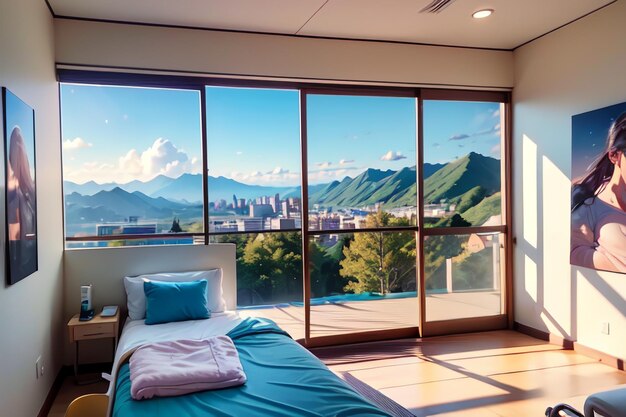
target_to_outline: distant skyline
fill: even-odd
[[[196,91],[61,84],[64,179],[77,183],[88,181],[126,183],[133,180],[147,181],[160,174],[175,178],[185,173],[202,173],[200,94]],[[222,176],[248,184],[282,186],[300,185],[300,94],[298,90],[279,90],[206,87],[208,159],[208,174],[215,177]],[[412,98],[318,95],[309,95],[307,120],[309,183],[314,184],[356,176],[368,168],[397,170],[416,164],[416,101]],[[447,163],[472,151],[500,158],[500,103],[436,102],[427,100],[424,104],[424,161],[428,163]]]

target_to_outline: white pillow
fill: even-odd
[[[138,276],[124,278],[125,290],[126,288],[128,313],[131,320],[140,320],[145,319],[146,311],[146,301],[143,284],[144,280],[178,282],[183,282],[196,281],[202,279],[207,279],[207,306],[210,311],[215,313],[222,312],[226,309],[226,303],[223,297],[222,282],[222,268],[209,270],[172,273],[166,273],[146,274]]]

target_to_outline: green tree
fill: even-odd
[[[352,243],[343,249],[344,258],[340,263],[342,268],[340,274],[344,277],[353,279],[345,286],[344,290],[355,293],[372,292],[388,293],[415,289],[415,240],[412,232],[366,232],[364,233],[355,233]],[[397,218],[386,212],[381,211],[367,216],[365,228],[376,228],[394,226],[405,226],[409,224],[409,220],[402,218]]]
[[[273,302],[302,300],[302,261],[300,232],[290,232],[288,233],[260,233],[253,239],[248,240],[243,250],[242,265],[245,269],[248,280],[253,281],[248,283],[259,289],[264,296],[266,302]]]
[[[314,298],[344,293],[344,288],[350,280],[350,277],[345,277],[340,274],[340,261],[344,258],[342,249],[346,243],[350,241],[349,237],[339,238],[337,243],[329,248],[325,248],[312,240],[309,245],[309,267],[311,287],[311,297]]]

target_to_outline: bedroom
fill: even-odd
[[[79,283],[69,282],[67,261],[64,251],[62,173],[58,86],[55,65],[64,63],[107,67],[134,67],[214,74],[260,74],[292,78],[408,82],[415,85],[434,84],[512,89],[512,183],[513,205],[512,236],[518,239],[513,251],[513,321],[623,361],[623,342],[626,330],[624,296],[626,289],[622,275],[571,267],[568,259],[571,116],[625,101],[625,93],[621,77],[625,59],[620,41],[625,38],[621,21],[626,11],[622,0],[513,51],[497,51],[372,42],[354,42],[205,31],[103,23],[53,18],[43,1],[2,2],[0,33],[0,82],[35,109],[37,140],[37,190],[40,210],[39,223],[39,272],[0,291],[0,307],[6,318],[0,326],[1,334],[12,335],[0,343],[1,362],[0,402],[9,415],[32,416],[38,413],[61,367],[72,363],[65,324],[76,308]],[[38,356],[43,358],[47,368],[43,378],[36,379],[31,371]],[[601,322],[610,322],[610,335],[601,333]],[[313,58],[322,65],[308,65]],[[97,295],[99,283],[93,283]]]

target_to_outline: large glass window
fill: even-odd
[[[209,232],[244,232],[266,230],[299,230],[301,226],[301,180],[299,91],[295,90],[281,90],[238,88],[206,87],[209,215]]]
[[[497,233],[474,233],[469,235],[450,235],[426,236],[424,243],[425,263],[426,317],[428,321],[434,321],[498,315],[503,313],[501,299],[504,240],[502,235]]]
[[[424,180],[424,227],[461,227],[502,224],[501,195],[502,184],[501,179],[502,130],[503,107],[502,103],[431,100],[425,100],[423,104],[424,156],[423,174]]]
[[[164,88],[61,83],[61,105],[66,247],[231,243],[237,246],[237,304],[241,315],[272,318],[296,339],[349,340],[345,335],[360,334],[364,340],[382,334],[416,335],[418,326],[436,333],[478,317],[489,323],[506,318],[506,272],[510,239],[506,195],[506,96],[490,92],[307,86],[250,82],[220,81],[221,85],[205,85],[202,80],[165,77],[138,77],[140,83]]]
[[[353,96],[307,94],[308,182],[309,230],[359,229],[369,227],[386,227],[416,225],[417,188],[416,183],[416,110],[414,98]],[[380,211],[387,213],[390,219],[384,224],[367,224],[367,217]]]
[[[202,151],[200,96],[199,91],[71,84],[61,84],[61,90],[64,192],[65,196],[65,232],[68,247],[178,243],[193,243],[193,238],[176,236],[184,232],[203,232]],[[125,240],[140,235],[139,239]],[[149,237],[158,234],[158,238]]]
[[[301,218],[300,98],[298,90],[213,87],[205,87],[206,99],[208,166],[209,231],[212,242],[231,242],[237,245],[237,304],[242,316],[261,316],[275,320],[295,338],[304,338],[303,288]]]

